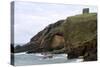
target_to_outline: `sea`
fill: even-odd
[[[82,59],[67,59],[67,54],[53,54],[52,58],[46,57],[48,58],[44,58],[45,56],[40,53],[37,53],[27,54],[24,52],[22,53],[15,53],[14,56],[14,65],[17,66],[31,65],[35,65],[46,64],[51,64],[64,63],[72,63],[81,62],[84,60]]]

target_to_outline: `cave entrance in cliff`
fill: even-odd
[[[60,49],[64,48],[64,44],[65,42],[64,38],[63,33],[58,33],[54,34],[52,41],[51,47],[56,50],[59,49]]]

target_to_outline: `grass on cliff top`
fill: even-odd
[[[97,13],[88,13],[84,14],[81,14],[73,16],[68,17],[67,19],[75,23],[76,22],[82,22],[92,20],[90,21],[97,19]]]
[[[87,14],[82,14],[68,17],[65,21],[63,25],[65,26],[63,26],[65,39],[66,41],[70,41],[70,42],[75,44],[76,43],[86,41],[92,38],[93,38],[94,35],[98,33],[96,33],[97,31],[97,14],[95,13],[91,13]]]

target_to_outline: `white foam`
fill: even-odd
[[[77,59],[76,62],[82,62],[84,60],[82,59]]]
[[[26,52],[23,52],[19,53],[15,53],[15,55],[19,55],[26,54]]]
[[[67,57],[69,55],[65,54],[62,54],[63,57]]]
[[[37,56],[45,56],[39,53],[34,54]]]
[[[58,59],[63,58],[65,57],[54,57],[54,59]]]

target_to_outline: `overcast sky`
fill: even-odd
[[[14,28],[15,26],[14,30],[15,29],[14,33],[15,37],[14,36],[15,43],[26,43],[30,41],[30,39],[40,31],[42,30],[48,25],[57,21],[61,19],[65,19],[69,16],[76,15],[76,14],[80,14],[82,13],[82,9],[85,8],[90,8],[90,12],[97,12],[97,10],[96,6],[91,6],[75,5],[70,5],[60,4],[56,4],[40,3],[28,2],[24,2],[16,1],[15,4],[15,12],[14,16],[15,20],[14,21],[15,23]]]

